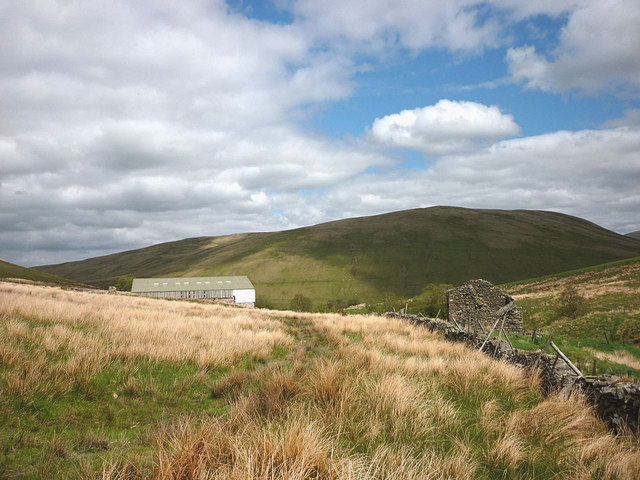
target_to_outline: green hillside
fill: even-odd
[[[13,264],[0,259],[0,279],[22,279],[39,282],[64,285],[69,285],[77,283],[51,274]]]
[[[640,344],[640,256],[630,259],[618,261],[508,284],[501,286],[512,296],[523,309],[525,316],[525,327],[530,330],[535,328],[576,337],[583,336]],[[577,306],[573,315],[563,314],[560,308],[562,294],[568,290],[575,292],[575,302]]]
[[[475,210],[452,207],[432,207],[332,222],[283,232],[242,234],[219,237],[202,237],[183,240],[76,262],[37,267],[41,271],[104,287],[126,274],[138,276],[248,275],[256,287],[259,301],[282,306],[298,292],[317,302],[339,299],[365,302],[378,301],[384,292],[393,292],[405,296],[414,296],[429,282],[458,284],[471,278],[482,277],[494,283],[503,283],[640,255],[640,241],[607,230],[587,221],[559,213],[536,211]]]
[[[633,232],[627,233],[626,236],[636,239],[639,239],[640,241],[640,231],[635,231]]]
[[[513,283],[502,286],[523,309],[525,328],[531,331],[535,328],[539,335],[552,335],[555,343],[559,345],[574,363],[582,365],[586,372],[611,373],[626,376],[640,377],[640,256],[630,259],[613,262]],[[517,348],[536,349],[542,346],[520,336],[513,336]],[[576,308],[566,309],[567,305],[572,305]]]

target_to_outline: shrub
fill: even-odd
[[[440,312],[440,316],[446,316],[448,307],[447,300],[446,291],[454,287],[448,284],[438,284],[429,283],[422,291],[419,295],[415,297],[410,305],[410,308],[413,313],[421,313],[427,316],[434,317]]]
[[[350,303],[343,300],[343,299],[339,298],[338,299],[332,300],[327,301],[326,306],[326,311],[329,312],[340,312],[342,311],[350,305]]]
[[[312,309],[312,303],[311,299],[301,294],[296,294],[292,299],[289,306],[291,310],[303,312],[310,312]]]
[[[261,308],[266,309],[275,310],[277,309],[275,305],[270,301],[265,299],[257,299],[255,304],[256,308]]]
[[[394,311],[399,311],[405,308],[407,303],[407,299],[400,296],[393,292],[385,292],[383,298],[381,305],[381,309],[380,313],[384,313]]]
[[[581,296],[573,286],[568,286],[560,293],[557,299],[557,303],[556,312],[559,317],[565,317],[575,319],[585,314],[586,312],[586,306],[584,297]]]
[[[120,276],[117,281],[115,286],[118,291],[131,291],[134,278],[135,277],[129,276]]]
[[[635,344],[640,343],[640,321],[636,318],[628,318],[623,321],[618,330],[618,334],[619,338],[621,338],[623,342],[633,343]]]

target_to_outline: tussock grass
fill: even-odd
[[[632,479],[640,473],[640,445],[632,437],[611,435],[583,398],[542,397],[537,377],[402,322],[375,316],[350,316],[243,310],[219,306],[81,293],[0,283],[0,410],[5,412],[0,425],[0,474],[4,477],[73,477],[113,479],[366,479],[585,478]]]
[[[195,305],[124,296],[111,296],[91,293],[69,292],[54,288],[41,288],[3,283],[0,292],[0,315],[8,321],[4,328],[8,339],[42,345],[45,352],[54,353],[61,349],[70,351],[77,356],[80,363],[103,365],[111,359],[128,361],[144,358],[177,362],[188,361],[209,368],[230,364],[245,354],[267,357],[275,346],[287,346],[291,340],[280,323],[271,319],[265,313],[225,308],[217,305]],[[36,325],[32,328],[17,318],[27,319]]]

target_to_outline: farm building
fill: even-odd
[[[167,278],[137,278],[133,280],[132,293],[145,296],[165,298],[206,299],[231,301],[238,304],[255,304],[255,288],[247,276],[223,276],[221,277],[189,277]]]

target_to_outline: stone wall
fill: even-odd
[[[457,322],[464,329],[476,331],[490,331],[496,320],[495,313],[513,301],[513,298],[506,294],[486,280],[479,279],[469,281],[456,288],[447,291],[449,321],[453,323]],[[504,326],[505,332],[520,333],[524,332],[522,321],[522,311],[520,307],[516,306],[506,313]],[[498,326],[500,327],[502,319]]]
[[[607,375],[581,378],[559,357],[541,352],[512,349],[506,341],[493,338],[487,339],[486,335],[472,330],[461,329],[448,321],[435,320],[417,316],[388,313],[388,316],[409,320],[414,324],[442,334],[447,340],[466,343],[477,350],[484,345],[482,351],[491,356],[522,367],[529,371],[537,371],[541,379],[542,387],[545,393],[560,391],[569,396],[575,391],[582,391],[592,402],[598,415],[615,431],[625,430],[640,436],[640,385],[631,379]]]

